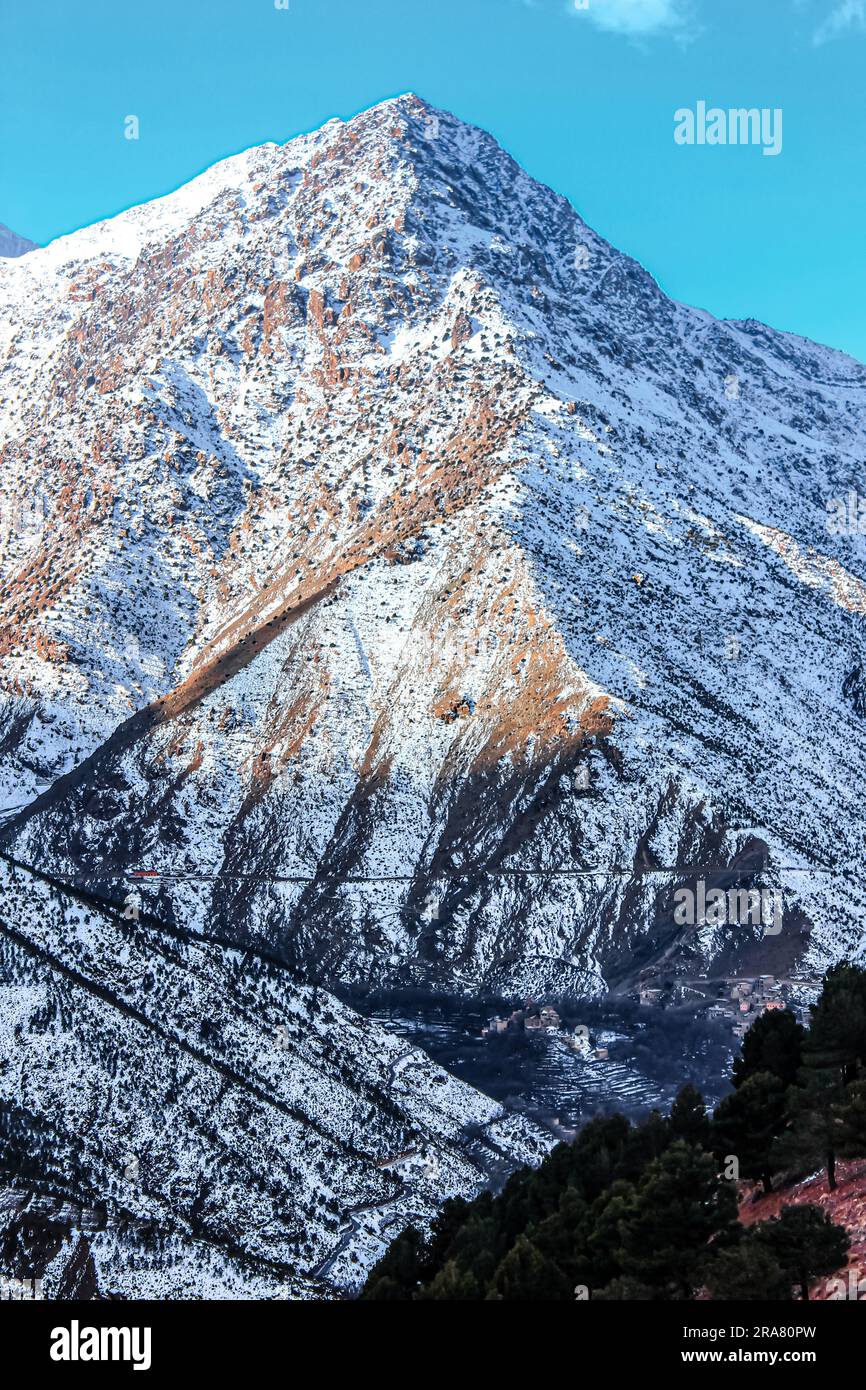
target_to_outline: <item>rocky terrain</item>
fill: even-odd
[[[29,1250],[51,1287],[114,1294],[320,1296],[356,1286],[388,1229],[541,1153],[547,1138],[332,996],[343,987],[597,997],[648,972],[814,976],[843,955],[862,960],[864,821],[858,779],[866,747],[866,551],[857,524],[833,526],[866,461],[866,366],[803,339],[683,307],[481,132],[407,95],[283,145],[264,144],[222,162],[177,192],[37,249],[3,235],[0,281],[0,901],[3,1248],[20,1270]],[[783,931],[674,923],[673,889],[694,880],[782,890]]]
[[[807,1204],[817,1206],[848,1233],[851,1243],[846,1266],[815,1281],[809,1291],[810,1298],[819,1301],[866,1301],[866,1178],[866,1165],[860,1160],[839,1164],[837,1191],[828,1191],[826,1174],[821,1173],[767,1195],[748,1189],[740,1208],[740,1220],[747,1226],[777,1217],[783,1206]]]
[[[224,161],[178,192],[0,266],[0,437],[5,843],[19,857],[119,902],[134,866],[160,871],[146,904],[162,920],[259,944],[316,979],[598,993],[641,961],[696,961],[772,947],[777,969],[807,958],[807,971],[861,946],[863,825],[855,772],[863,755],[863,537],[827,531],[827,499],[846,496],[863,463],[866,368],[839,354],[753,323],[723,323],[669,301],[641,267],[601,241],[563,200],[526,176],[492,139],[409,95],[281,146],[265,145]],[[672,868],[763,864],[786,895],[786,930],[777,942],[707,928],[686,939],[671,925]]]
[[[43,1278],[45,1296],[62,1297],[76,1267],[93,1297],[323,1298],[354,1287],[392,1230],[429,1219],[446,1196],[473,1191],[516,1164],[537,1161],[551,1142],[546,1134],[450,1076],[423,1053],[254,954],[222,949],[65,894],[40,876],[0,861],[0,1166],[11,1185],[0,1201],[0,1271],[9,1278]]]

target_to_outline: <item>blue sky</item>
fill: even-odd
[[[571,0],[290,0],[286,11],[268,0],[41,0],[3,6],[0,38],[0,222],[41,242],[170,190],[222,157],[263,140],[282,140],[408,89],[492,132],[531,174],[565,194],[596,230],[646,265],[668,293],[725,317],[753,317],[866,357],[866,0],[593,0],[582,10]],[[718,107],[782,108],[784,145],[778,157],[766,157],[758,146],[676,145],[673,113],[701,102]],[[124,139],[124,118],[133,113],[140,121],[139,141]]]

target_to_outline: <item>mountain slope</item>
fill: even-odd
[[[85,1232],[97,1290],[127,1297],[326,1297],[357,1282],[382,1248],[384,1231],[429,1218],[446,1195],[476,1191],[490,1174],[542,1155],[548,1136],[448,1075],[417,1050],[265,960],[179,937],[148,921],[127,918],[68,896],[45,880],[2,860],[0,872],[0,1171],[15,1178],[6,1206],[5,1263],[16,1277],[66,1277],[72,1248],[59,1248],[58,1229]]]
[[[807,1204],[821,1208],[835,1224],[844,1228],[850,1237],[851,1245],[846,1266],[832,1275],[823,1277],[810,1287],[809,1298],[815,1300],[863,1300],[863,1259],[866,1254],[866,1166],[862,1161],[852,1160],[839,1165],[837,1191],[829,1192],[825,1173],[819,1173],[768,1195],[750,1190],[740,1206],[740,1220],[748,1226],[777,1217],[783,1206]]]
[[[37,244],[25,238],[20,236],[4,225],[0,223],[0,257],[11,258],[19,257],[37,248]]]
[[[812,973],[840,955],[861,953],[863,815],[855,775],[863,755],[864,538],[826,530],[826,500],[847,495],[865,460],[866,368],[839,354],[753,323],[724,323],[670,301],[640,267],[599,239],[561,198],[529,179],[490,138],[409,95],[281,146],[265,145],[219,164],[182,190],[0,268],[0,301],[10,328],[0,348],[4,692],[5,842],[18,857],[120,903],[134,865],[161,873],[143,889],[149,911],[178,927],[265,946],[309,978],[464,989],[600,991],[650,962],[696,971],[754,961]],[[760,865],[785,892],[785,932],[774,940],[749,927],[682,932],[672,921],[672,893],[686,865],[726,884],[721,869]]]

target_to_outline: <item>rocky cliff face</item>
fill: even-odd
[[[746,956],[808,973],[862,947],[864,817],[857,783],[866,743],[859,690],[866,591],[863,536],[827,531],[826,503],[854,486],[865,461],[866,369],[845,356],[753,323],[724,323],[670,301],[642,268],[597,237],[562,198],[532,181],[489,137],[407,95],[283,146],[265,145],[225,161],[178,192],[0,266],[0,390],[4,843],[18,859],[120,904],[135,866],[159,872],[141,888],[148,913],[169,926],[264,948],[314,981],[598,992],[653,960],[702,970]],[[762,940],[760,927],[678,929],[671,900],[684,868],[726,884],[745,865],[786,894],[783,934]]]

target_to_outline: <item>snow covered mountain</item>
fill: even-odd
[[[864,816],[858,781],[866,746],[866,556],[862,534],[827,529],[827,502],[854,489],[866,459],[866,367],[833,351],[753,322],[723,322],[669,300],[641,267],[598,237],[562,198],[531,180],[488,136],[408,95],[280,146],[264,145],[224,161],[179,191],[0,266],[0,535],[4,847],[19,860],[120,905],[135,866],[159,872],[140,891],[154,921],[268,951],[310,981],[598,993],[647,964],[707,970],[737,958],[810,974],[845,953],[862,959]],[[673,923],[673,888],[686,877],[757,866],[786,895],[782,935],[708,927],[686,934]]]
[[[19,257],[37,248],[38,244],[16,234],[4,225],[0,223],[0,257],[7,258]]]
[[[222,949],[66,894],[40,876],[0,859],[0,1172],[16,1176],[14,1186],[0,1196],[0,1244],[5,1272],[19,1278],[43,1277],[45,1296],[69,1297],[73,1274],[90,1282],[85,1297],[325,1298],[358,1284],[396,1228],[428,1219],[447,1196],[476,1191],[492,1176],[540,1157],[551,1143],[546,1134],[450,1076],[415,1048],[255,955]]]

